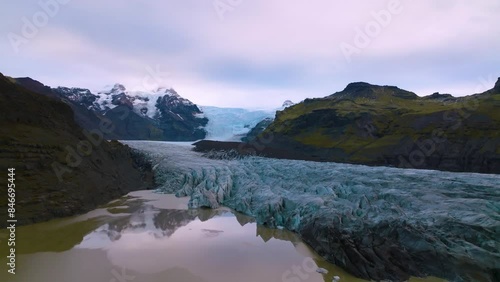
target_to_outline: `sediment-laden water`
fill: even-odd
[[[177,198],[172,195],[154,193],[150,191],[138,191],[84,215],[56,220],[17,228],[17,257],[16,274],[12,275],[3,270],[0,274],[0,281],[39,282],[67,281],[76,282],[214,282],[256,282],[260,281],[277,282],[312,281],[330,282],[335,275],[341,277],[341,281],[365,281],[353,277],[341,269],[327,262],[315,253],[295,234],[286,230],[272,229],[257,225],[254,219],[226,208],[212,209],[187,209],[187,198]],[[2,231],[0,235],[2,244],[0,250],[4,253],[6,232]],[[318,267],[328,270],[327,274],[316,273]],[[1,265],[6,265],[3,257]]]

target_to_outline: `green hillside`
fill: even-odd
[[[391,86],[379,86],[361,82],[349,84],[344,90],[323,98],[306,100],[277,113],[275,121],[262,133],[273,136],[270,146],[292,148],[320,156],[326,160],[374,165],[392,165],[400,167],[429,168],[458,171],[500,172],[500,78],[494,88],[483,93],[459,98],[446,94],[437,93],[424,97],[419,97],[414,93]]]

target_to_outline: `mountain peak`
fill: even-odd
[[[21,83],[32,86],[37,87],[45,87],[45,85],[40,82],[29,77],[21,77],[19,78],[15,78],[15,80],[16,82]]]
[[[124,85],[123,84],[115,83],[112,89],[111,90],[112,93],[121,93],[126,91],[126,89]]]
[[[440,100],[453,99],[454,97],[450,94],[442,94],[438,92],[436,92],[432,94],[427,96],[422,97],[422,98],[427,99],[436,100]]]
[[[399,88],[395,86],[387,86],[373,85],[369,83],[363,82],[355,82],[347,85],[343,91],[337,92],[329,96],[329,98],[352,99],[362,98],[375,99],[382,96],[389,96],[401,98],[406,99],[417,99],[418,97],[415,93],[404,90]]]
[[[493,89],[499,92],[500,92],[500,76],[495,84],[494,88]]]
[[[290,107],[291,106],[295,104],[290,100],[285,100],[282,105],[282,108]]]
[[[360,91],[370,89],[373,85],[366,82],[352,82],[354,83],[349,83],[344,90],[345,91],[350,91],[348,92],[355,91]]]
[[[334,95],[340,98],[368,98],[372,99],[376,98],[376,97],[374,89],[375,86],[365,82],[352,82],[354,83],[349,83],[344,90]]]
[[[180,96],[173,88],[169,88],[165,90],[164,93],[170,96],[180,97]]]
[[[349,83],[345,88],[345,89],[339,92],[337,92],[329,96],[329,97],[334,98],[349,98],[353,99],[360,98],[368,98],[372,99],[376,98],[375,92],[374,89],[374,85],[364,82],[352,82],[354,83]]]
[[[54,97],[58,96],[52,92],[51,88],[38,81],[33,79],[29,77],[23,77],[19,78],[14,78],[15,83],[34,92],[40,93],[45,95],[47,96]]]

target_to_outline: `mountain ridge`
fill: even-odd
[[[408,99],[416,99],[420,96],[412,92],[401,89],[395,86],[383,85],[385,86],[376,85],[365,82],[354,82],[347,85],[344,90],[340,91],[326,97],[336,99],[349,98],[353,99],[362,98],[374,99],[382,95],[389,95],[394,97],[398,97]]]
[[[15,168],[16,178],[16,204],[23,208],[16,209],[16,218],[19,225],[43,221],[56,217],[62,217],[85,212],[133,190],[148,189],[153,188],[154,182],[151,167],[145,159],[133,152],[131,148],[115,141],[110,142],[93,137],[90,141],[84,129],[77,124],[71,105],[49,92],[45,96],[39,92],[49,90],[34,81],[28,80],[23,81],[39,91],[35,92],[20,85],[16,80],[5,77],[0,73],[0,141],[0,167],[5,171],[9,168]],[[7,211],[7,197],[1,197],[0,204],[2,210]]]
[[[412,92],[392,86],[383,86],[360,83],[351,84],[347,89],[322,98],[308,99],[277,112],[273,121],[260,132],[258,128],[241,143],[218,143],[201,141],[195,144],[196,150],[207,152],[213,149],[221,151],[236,150],[242,155],[255,154],[265,157],[346,163],[405,168],[428,169],[461,172],[500,173],[500,100],[500,77],[492,89],[476,94],[460,97],[437,93],[427,96],[414,96]]]
[[[120,125],[121,136],[125,139],[152,140],[175,141],[192,141],[205,138],[206,134],[204,128],[208,121],[206,118],[200,116],[202,112],[197,105],[182,97],[172,88],[160,87],[152,91],[128,91],[124,85],[116,82],[110,89],[100,91],[96,94],[92,94],[90,90],[85,89],[87,94],[92,96],[85,105],[93,110],[111,118],[113,122]],[[125,111],[124,107],[131,111],[130,115],[126,117],[122,122],[118,117],[120,112]],[[64,94],[68,97],[72,97],[72,93],[76,91],[82,91],[78,88],[70,88],[70,93],[66,92],[61,94]],[[149,128],[145,132],[144,128]],[[123,121],[127,124],[122,125]]]
[[[208,120],[201,116],[202,112],[195,104],[179,95],[173,88],[158,88],[155,92],[127,91],[124,85],[116,83],[109,89],[101,91],[97,94],[88,89],[79,87],[65,87],[61,86],[53,88],[26,76],[25,78],[13,78],[16,83],[33,91],[54,98],[59,99],[71,106],[75,114],[75,119],[79,125],[90,131],[96,129],[101,121],[109,119],[117,128],[112,134],[106,134],[106,139],[139,140],[177,141],[192,141],[205,138],[206,134],[204,128]]]
[[[417,168],[429,168],[456,171],[468,171],[500,173],[500,138],[498,130],[500,126],[500,102],[499,79],[493,88],[482,93],[461,97],[452,97],[442,94],[435,94],[425,97],[418,96],[412,92],[392,86],[381,86],[364,83],[349,84],[344,90],[322,98],[309,99],[278,112],[274,122],[269,125],[263,133],[274,137],[269,146],[279,148],[295,149],[319,156],[325,160],[374,165],[407,166]],[[430,149],[419,148],[425,145]]]

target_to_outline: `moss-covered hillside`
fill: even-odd
[[[275,121],[263,132],[266,138],[272,137],[268,146],[299,150],[317,156],[324,160],[375,165],[391,165],[400,167],[429,168],[455,171],[500,172],[500,78],[494,88],[483,93],[459,98],[446,94],[437,93],[424,97],[419,97],[414,93],[391,86],[379,86],[361,82],[349,84],[344,90],[323,98],[306,100],[277,113]]]

